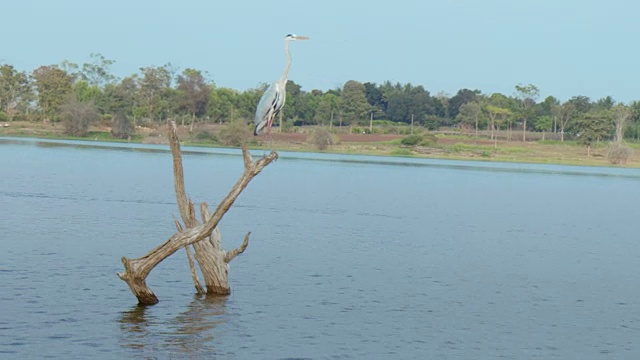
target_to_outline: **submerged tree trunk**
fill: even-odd
[[[195,258],[203,275],[207,294],[228,295],[230,291],[228,280],[228,263],[245,250],[248,244],[250,232],[246,235],[242,244],[239,248],[229,251],[223,251],[221,243],[221,235],[217,228],[218,223],[250,181],[266,166],[278,158],[278,154],[274,152],[254,162],[244,144],[242,150],[244,161],[244,172],[225,198],[221,202],[211,215],[206,203],[201,203],[200,208],[202,224],[197,221],[194,203],[186,195],[179,141],[176,132],[175,122],[171,122],[169,129],[169,140],[173,158],[174,175],[176,199],[181,217],[184,223],[184,227],[176,220],[177,232],[165,242],[142,257],[135,259],[121,258],[126,271],[117,274],[120,278],[127,283],[141,305],[151,305],[158,302],[156,295],[150,290],[146,283],[146,278],[153,268],[166,258],[184,247],[190,264],[194,284],[199,294],[205,291],[199,282],[189,247],[192,244],[195,251]]]

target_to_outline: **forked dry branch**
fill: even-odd
[[[204,280],[207,294],[226,295],[230,293],[228,278],[228,263],[247,248],[250,232],[246,235],[242,244],[239,248],[228,251],[224,251],[221,244],[221,236],[217,226],[223,217],[252,179],[261,172],[263,168],[278,158],[278,154],[273,151],[268,155],[254,162],[246,146],[242,145],[242,153],[244,161],[244,171],[242,175],[211,215],[205,202],[200,204],[200,208],[202,223],[198,221],[193,202],[187,198],[185,187],[180,146],[175,123],[171,122],[169,126],[169,139],[173,160],[175,190],[178,207],[184,226],[179,221],[175,220],[177,232],[165,242],[142,257],[134,259],[121,258],[126,271],[117,274],[121,279],[126,282],[141,305],[151,305],[157,303],[158,299],[146,283],[146,277],[160,262],[182,248],[186,249],[194,284],[198,293],[206,292],[197,277],[197,273],[189,247],[193,246],[195,252],[194,256],[201,270]]]

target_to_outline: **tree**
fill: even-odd
[[[374,111],[378,114],[378,117],[382,117],[385,116],[386,104],[384,100],[384,95],[381,89],[375,83],[367,82],[363,84],[365,88],[365,95],[367,100],[371,107],[375,109]]]
[[[317,96],[312,93],[302,91],[298,96],[296,100],[295,107],[296,105],[295,112],[296,116],[302,124],[315,124],[315,113],[319,104],[321,96]]]
[[[213,121],[219,123],[232,121],[234,118],[234,111],[237,116],[237,106],[239,95],[237,91],[229,88],[213,88],[210,94],[210,100],[208,106],[208,114]]]
[[[249,89],[239,94],[236,105],[237,111],[238,109],[236,116],[243,119],[247,121],[254,119],[255,114],[257,105],[262,95],[267,88],[268,84],[264,83],[253,89]],[[288,105],[283,108],[285,109],[290,106],[291,99],[285,98]]]
[[[434,102],[429,93],[421,86],[414,86],[409,83],[402,86],[398,83],[388,95],[387,114],[392,121],[410,123],[412,116],[422,122],[423,122],[427,115],[434,115],[433,106]],[[446,108],[441,102],[440,104],[442,109]]]
[[[610,144],[607,156],[608,160],[613,164],[622,164],[626,163],[630,154],[630,150],[623,144],[625,125],[633,115],[633,111],[632,108],[623,104],[616,104],[612,109],[615,127],[615,135],[614,142]]]
[[[547,131],[551,131],[551,129],[553,125],[553,120],[551,116],[547,115],[543,115],[543,116],[538,117],[535,123],[535,127],[537,131],[542,131],[542,139],[544,142],[545,138],[545,134]]]
[[[611,96],[607,96],[597,100],[596,103],[591,106],[595,109],[602,110],[610,110],[614,107],[615,103],[615,101]]]
[[[73,92],[78,101],[84,102],[88,102],[90,101],[95,103],[99,101],[102,96],[102,92],[100,88],[95,85],[91,85],[85,80],[79,80],[74,83],[73,88]]]
[[[302,86],[289,79],[286,89],[286,105],[281,112],[282,116],[286,119],[302,125],[306,122],[309,123],[313,121],[315,109],[316,109],[318,101],[314,95],[302,90]]]
[[[441,91],[434,96],[430,98],[430,109],[428,105],[425,111],[431,112],[435,115],[441,118],[446,118],[447,119],[451,118],[449,112],[449,103],[450,99],[449,95],[445,92]],[[424,91],[428,94],[426,90]],[[427,100],[427,105],[429,102]]]
[[[478,133],[479,121],[482,114],[482,107],[480,103],[476,101],[471,101],[473,102],[468,102],[461,105],[458,110],[457,121],[467,124],[475,124],[475,137],[478,138]]]
[[[614,141],[618,143],[622,142],[624,138],[624,134],[625,126],[629,119],[632,117],[633,113],[631,108],[623,104],[617,104],[611,108],[613,114],[613,118],[615,126],[615,134]]]
[[[50,66],[42,66],[32,72],[32,76],[35,81],[35,86],[37,90],[38,103],[46,118],[53,122],[58,120],[60,113],[60,106],[65,102],[72,91],[73,81],[73,77],[65,71],[54,65]]]
[[[139,89],[139,79],[135,76],[126,77],[117,84],[110,83],[105,86],[103,93],[103,111],[106,113],[116,114],[123,111],[125,115],[133,117],[133,124],[135,127],[137,115],[139,117],[141,103]]]
[[[504,108],[493,105],[488,105],[485,107],[489,120],[489,124],[492,130],[492,136],[494,140],[494,148],[497,148],[497,140],[499,129],[501,125],[507,118],[513,114],[509,109]]]
[[[517,104],[515,100],[501,93],[492,93],[487,99],[488,104],[500,107],[507,109],[512,110],[512,111],[517,109]]]
[[[110,68],[116,61],[107,59],[102,55],[98,53],[90,53],[91,62],[83,64],[80,73],[81,78],[91,85],[101,88],[110,83],[115,82],[116,77],[110,73]]]
[[[630,120],[629,129],[632,131],[627,131],[626,134],[631,136],[629,137],[633,138],[637,141],[640,141],[640,101],[633,101],[629,104],[630,112],[631,112],[629,120]]]
[[[577,105],[573,102],[568,101],[561,105],[553,105],[553,116],[557,118],[559,122],[561,135],[561,142],[565,142],[564,141],[565,130],[573,119],[575,114],[577,113],[576,106]]]
[[[28,102],[31,96],[31,90],[28,77],[26,73],[17,71],[13,66],[4,64],[0,66],[0,110],[7,114],[9,121],[13,120],[16,110],[20,105],[21,103]]]
[[[203,75],[199,70],[189,69],[185,69],[177,78],[178,102],[178,109],[189,114],[191,117],[191,127],[192,129],[197,115],[199,117],[204,115],[207,111],[211,95],[211,87],[207,82]]]
[[[253,163],[247,148],[243,146],[242,151],[244,162],[244,171],[240,178],[211,215],[207,203],[200,203],[200,209],[202,224],[198,221],[194,203],[188,198],[186,194],[179,140],[177,136],[175,123],[171,123],[169,130],[169,140],[173,158],[173,165],[176,199],[183,224],[175,220],[177,232],[165,242],[144,256],[136,259],[121,258],[125,271],[117,274],[120,279],[126,282],[132,292],[137,297],[139,305],[152,305],[157,303],[158,299],[146,283],[146,278],[149,274],[160,262],[180,249],[185,248],[190,266],[194,284],[198,293],[203,294],[205,290],[200,283],[191,253],[190,246],[195,250],[195,258],[198,263],[205,282],[207,294],[218,295],[230,295],[230,288],[228,278],[229,263],[238,255],[244,252],[248,245],[250,232],[246,235],[242,244],[239,248],[229,251],[224,251],[221,242],[221,237],[218,225],[223,217],[252,179],[256,176],[268,165],[277,159],[278,154],[273,152]]]
[[[526,136],[527,120],[533,116],[533,107],[535,106],[537,99],[539,95],[539,90],[536,86],[531,84],[527,85],[520,84],[515,87],[516,89],[517,97],[519,100],[519,109],[520,115],[523,120],[523,134],[522,141],[526,143]]]
[[[554,111],[554,107],[560,105],[559,99],[558,101],[554,96],[549,96],[544,99],[542,103],[541,102],[539,108],[541,111],[541,115],[547,115],[551,117],[553,122],[553,132],[557,132],[557,123],[558,119],[556,115],[558,115]]]
[[[603,110],[594,110],[583,114],[577,117],[573,126],[576,132],[576,136],[579,142],[587,147],[587,156],[591,155],[590,154],[591,145],[596,141],[603,139],[613,128],[613,120],[611,111]]]
[[[342,91],[342,114],[345,120],[351,125],[357,124],[358,120],[366,117],[371,107],[370,106],[366,98],[365,86],[361,83],[353,80],[349,80],[345,84]]]
[[[334,116],[340,111],[342,98],[332,93],[325,93],[321,98],[316,109],[314,116],[314,121],[322,125],[328,122],[331,127],[333,122]]]
[[[451,118],[457,118],[461,106],[467,103],[474,101],[476,97],[480,92],[477,90],[462,89],[457,92],[457,94],[450,98],[448,102],[448,113]]]
[[[286,87],[286,99],[285,97],[286,104],[281,111],[285,120],[292,119],[296,119],[296,111],[298,99],[302,92],[300,85],[291,80],[289,80]]]
[[[165,115],[169,108],[167,100],[172,77],[171,70],[168,65],[159,67],[155,66],[145,67],[141,68],[142,78],[139,78],[139,91],[141,103],[145,110],[147,116],[152,120],[162,119],[165,112]]]
[[[581,96],[575,96],[568,100],[568,102],[574,105],[575,111],[578,114],[583,114],[587,112],[592,109],[592,104],[590,99],[589,97],[580,95]]]

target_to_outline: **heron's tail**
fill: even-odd
[[[254,136],[256,136],[260,134],[261,132],[265,127],[267,123],[268,122],[263,121],[263,122],[258,123],[255,125],[254,132]]]

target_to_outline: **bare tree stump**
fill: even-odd
[[[231,292],[228,280],[228,263],[247,248],[250,232],[245,237],[243,243],[239,248],[228,251],[223,250],[221,242],[221,235],[217,227],[218,224],[237,198],[252,179],[261,172],[263,168],[278,158],[278,153],[272,152],[254,163],[245,145],[241,146],[244,162],[244,172],[225,198],[221,202],[211,215],[206,203],[201,203],[200,208],[202,223],[197,220],[194,204],[186,195],[180,147],[175,123],[171,122],[169,126],[169,141],[172,153],[176,199],[184,227],[175,219],[177,232],[165,242],[142,257],[135,259],[122,258],[125,271],[117,274],[119,278],[126,282],[141,305],[152,305],[158,302],[156,295],[151,291],[146,283],[146,277],[160,262],[180,249],[185,247],[190,265],[192,276],[197,292],[201,294],[205,291],[199,281],[189,246],[193,246],[195,252],[194,256],[201,270],[204,280],[207,294],[227,295]]]

